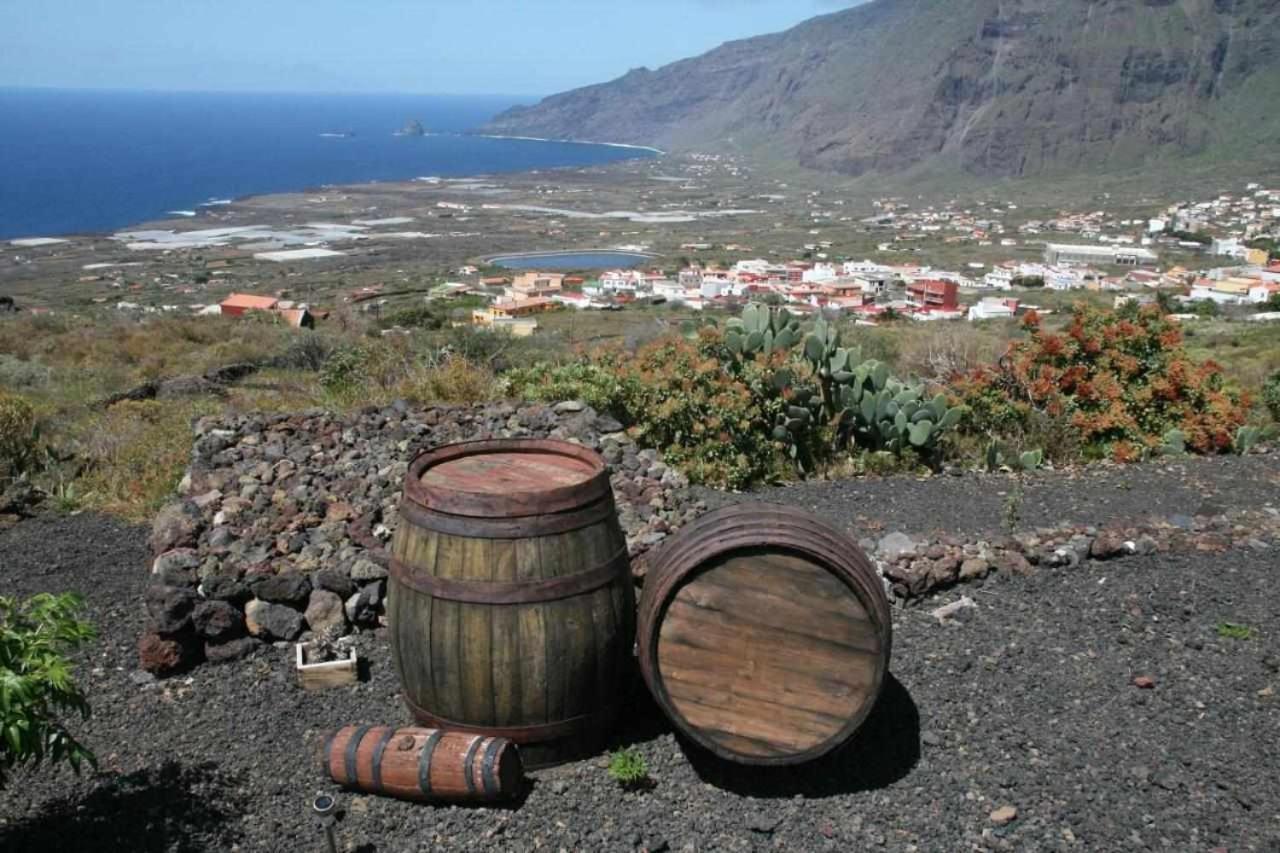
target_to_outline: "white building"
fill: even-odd
[[[704,278],[702,270],[696,267],[691,267],[680,271],[678,275],[678,280],[681,285],[687,288],[697,288],[702,286]]]
[[[706,278],[701,281],[698,290],[700,294],[704,299],[715,299],[724,294],[727,283],[718,279]]]
[[[663,298],[669,301],[682,301],[687,289],[677,282],[665,279],[656,281],[652,285],[652,293],[654,297]]]
[[[1243,304],[1252,300],[1252,282],[1234,277],[1221,280],[1200,279],[1192,287],[1188,297],[1189,301],[1209,300],[1219,304],[1230,305]]]
[[[599,289],[605,293],[623,293],[634,294],[644,289],[646,282],[645,275],[639,271],[631,270],[612,270],[601,274],[599,281]]]
[[[969,308],[968,317],[969,321],[979,321],[997,319],[1008,319],[1016,316],[1018,301],[989,297],[982,299],[977,303]]]
[[[1044,269],[1043,278],[1047,288],[1059,291],[1073,290],[1083,288],[1085,283],[1084,276],[1081,271],[1069,268],[1049,267]]]
[[[1280,282],[1272,281],[1264,281],[1250,288],[1248,295],[1248,301],[1252,303],[1263,303],[1268,301],[1273,295],[1280,294]]]
[[[802,282],[807,283],[820,283],[834,281],[839,277],[834,264],[826,263],[818,263],[812,268],[805,271],[802,275]]]
[[[1240,260],[1246,260],[1249,252],[1248,247],[1244,245],[1236,238],[1229,238],[1225,239],[1214,239],[1211,249],[1213,254],[1221,256],[1226,256]]]
[[[984,287],[1000,290],[1011,290],[1013,280],[1016,276],[1016,271],[1008,267],[998,266],[984,276],[982,282]]]
[[[1045,247],[1044,262],[1049,265],[1102,263],[1133,266],[1158,263],[1158,257],[1155,253],[1147,249],[1129,246],[1109,245],[1080,245],[1047,243]]]
[[[890,272],[888,267],[873,262],[869,260],[865,260],[861,262],[845,262],[842,267],[842,271],[845,276],[851,276],[867,274],[877,274],[884,275]]]

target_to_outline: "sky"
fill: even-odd
[[[0,0],[0,86],[227,91],[288,91],[543,95],[611,79],[639,66],[653,67],[707,51],[724,41],[782,30],[810,17],[856,4],[860,0]]]

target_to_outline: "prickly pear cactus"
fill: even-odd
[[[740,317],[728,321],[726,325],[725,342],[730,352],[736,359],[751,359],[762,353],[791,350],[801,341],[800,320],[784,308],[774,310],[756,303],[750,303],[744,309]]]

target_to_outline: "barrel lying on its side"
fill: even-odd
[[[420,728],[398,728],[387,726],[348,726],[334,733],[326,742],[323,760],[324,770],[334,782],[349,788],[411,800],[491,801],[516,797],[524,786],[524,771],[517,748],[507,739]]]
[[[651,559],[640,607],[637,644],[641,670],[652,694],[676,726],[695,741],[727,760],[754,765],[796,764],[819,757],[848,741],[875,704],[887,670],[891,640],[891,616],[880,578],[854,541],[812,515],[787,507],[757,504],[731,507],[709,514],[673,536]]]

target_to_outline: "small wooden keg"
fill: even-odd
[[[517,748],[507,739],[420,728],[397,728],[389,726],[347,726],[329,737],[324,747],[323,762],[325,771],[333,781],[348,788],[415,801],[492,801],[518,796],[524,784],[524,770]]]
[[[656,701],[685,735],[722,758],[749,765],[796,765],[830,752],[850,739],[875,704],[888,668],[891,642],[891,615],[880,577],[854,541],[809,513],[782,506],[751,504],[726,508],[703,517],[671,538],[651,558],[641,601],[637,633],[640,668]]]
[[[619,525],[606,466],[598,454],[577,444],[545,440],[498,440],[451,445],[417,457],[408,471],[392,553],[388,613],[392,650],[406,702],[421,725],[507,738],[519,744],[526,767],[539,767],[589,755],[602,747],[633,672],[634,598],[625,537]]]

